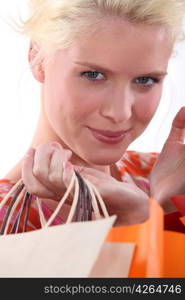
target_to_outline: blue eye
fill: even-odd
[[[135,81],[135,82],[145,86],[151,86],[155,84],[155,83],[159,83],[160,80],[156,78],[148,77],[139,77],[141,78],[137,78]]]
[[[103,77],[102,79],[100,75],[100,77],[98,80],[98,75],[101,74],[102,76],[102,73],[95,71],[88,71],[86,72],[81,73],[81,75],[86,77],[88,79],[94,81],[99,81],[103,79],[105,78]]]

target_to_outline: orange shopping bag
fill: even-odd
[[[107,241],[111,242],[136,243],[135,251],[129,273],[129,277],[158,277],[156,278],[165,277],[185,277],[185,234],[177,232],[168,231],[164,230],[164,213],[161,207],[154,199],[150,199],[150,216],[148,220],[140,224],[116,227],[112,228],[108,234]]]

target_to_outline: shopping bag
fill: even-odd
[[[181,278],[185,278],[185,235],[184,233],[168,231],[164,231],[164,267],[163,276],[161,277]]]
[[[131,264],[134,250],[135,246],[135,243],[118,243],[104,242],[101,248],[100,252],[98,256],[88,277],[103,278],[126,278],[128,277]]]
[[[88,181],[84,182],[82,178],[75,172],[63,198],[59,201],[58,205],[48,220],[46,220],[41,208],[42,200],[37,197],[36,202],[38,206],[38,211],[42,228],[34,231],[26,232],[29,211],[30,197],[27,192],[21,179],[6,196],[0,204],[0,209],[5,205],[8,200],[11,193],[16,192],[6,213],[1,229],[0,242],[0,277],[88,277],[110,228],[111,228],[117,216],[109,216],[104,203],[97,191]],[[73,200],[66,224],[51,226],[52,222],[60,211],[68,196],[73,189]],[[20,222],[21,215],[24,215],[23,228],[23,232],[17,233]],[[10,221],[15,210],[19,205],[19,210],[13,224]]]
[[[77,177],[73,176],[72,182],[50,218],[46,221],[41,208],[42,200],[37,197],[36,201],[41,222],[42,229],[31,232],[25,232],[17,234],[11,234],[7,235],[8,232],[12,233],[16,233],[20,222],[21,211],[25,211],[24,229],[26,229],[26,224],[28,217],[29,197],[24,198],[20,207],[20,211],[11,229],[10,222],[12,212],[20,203],[20,196],[23,191],[19,191],[20,195],[13,198],[6,215],[1,231],[0,242],[1,252],[0,268],[2,271],[0,277],[28,277],[122,277],[185,277],[185,234],[181,233],[164,230],[164,212],[160,205],[153,199],[149,199],[150,211],[149,217],[144,223],[126,226],[112,227],[115,220],[116,216],[109,216],[104,203],[94,186],[85,180],[87,186],[77,181]],[[50,226],[52,222],[62,207],[73,185],[74,188],[73,200],[66,224],[54,226]],[[6,201],[7,195],[0,205],[0,209]]]
[[[136,243],[136,245],[128,277],[140,277],[144,278],[148,277],[152,278],[157,277],[157,278],[164,277],[185,277],[185,234],[181,233],[164,230],[164,211],[155,199],[150,199],[150,214],[148,219],[144,223],[132,225],[127,226],[113,227],[108,234],[106,241],[124,243],[128,242],[132,243]]]
[[[171,198],[171,199],[173,203],[181,214],[182,216],[181,218],[180,216],[180,220],[183,224],[184,226],[185,224],[185,195],[178,195],[176,196]]]
[[[14,234],[4,235],[0,237],[0,277],[62,277],[88,277],[98,255],[102,245],[109,230],[115,221],[115,216],[110,217],[99,220],[83,222],[75,222],[67,224],[53,226],[29,232]]]

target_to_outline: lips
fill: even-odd
[[[98,140],[105,143],[110,144],[117,144],[121,142],[125,137],[128,131],[130,131],[130,129],[119,131],[115,131],[101,130],[88,127],[88,128],[91,132],[94,137]]]
[[[95,132],[107,137],[114,137],[112,138],[116,137],[115,138],[120,136],[126,133],[128,130],[122,131],[124,130],[115,132],[113,131],[108,131],[100,130],[91,128],[89,128]]]

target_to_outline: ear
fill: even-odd
[[[44,83],[45,76],[44,67],[43,58],[38,58],[38,59],[35,63],[35,59],[39,52],[39,48],[36,43],[32,42],[30,42],[29,50],[28,55],[28,59],[30,66],[31,71],[35,79],[41,83]]]

